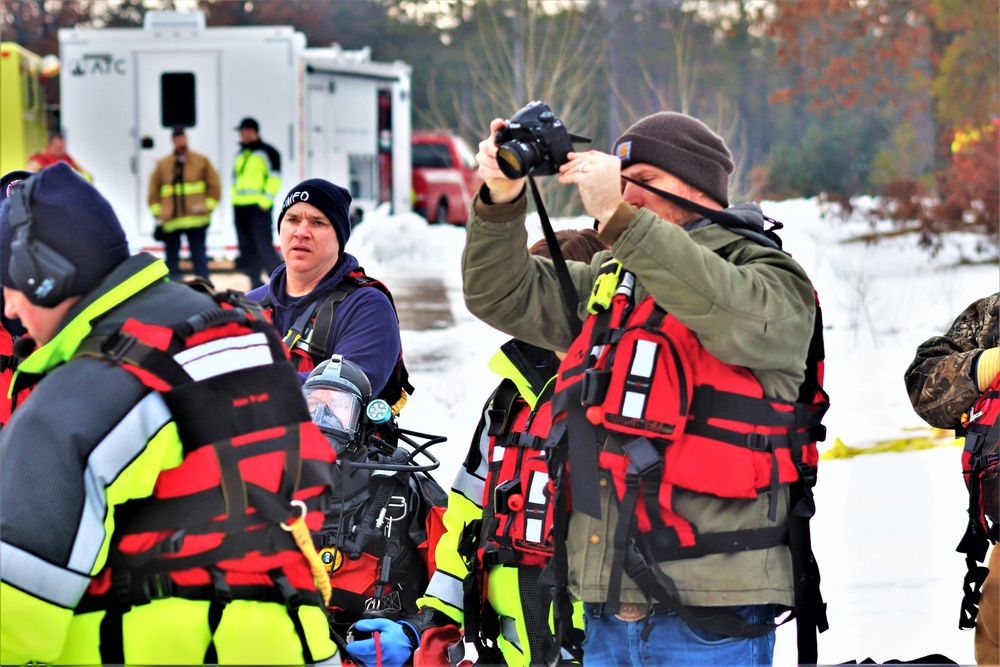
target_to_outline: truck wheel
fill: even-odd
[[[449,221],[449,209],[446,201],[442,201],[438,204],[434,218],[431,221],[432,224],[447,224]]]

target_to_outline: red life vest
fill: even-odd
[[[965,433],[965,444],[962,457],[962,469],[965,482],[970,494],[969,518],[994,544],[998,539],[997,517],[998,513],[996,487],[1000,470],[1000,406],[1000,375],[977,401],[963,425]]]
[[[287,352],[263,314],[228,294],[216,297],[223,309],[213,309],[172,327],[148,325],[129,318],[114,335],[87,338],[75,355],[103,358],[129,372],[162,396],[177,426],[184,454],[181,465],[159,473],[152,496],[127,502],[118,509],[116,535],[106,568],[92,583],[87,593],[99,596],[111,590],[125,608],[165,597],[208,599],[224,604],[233,599],[285,602],[291,609],[301,604],[322,604],[307,559],[281,524],[302,516],[311,530],[319,529],[323,518],[321,500],[330,490],[335,452],[310,418],[296,375],[280,368],[288,359]]]
[[[602,315],[589,317],[561,367],[556,389],[558,398],[578,393],[591,429],[591,448],[596,444],[592,434],[610,434],[625,443],[646,437],[655,450],[664,474],[659,475],[658,507],[651,508],[648,503],[637,506],[638,528],[647,533],[657,521],[673,529],[679,547],[695,547],[697,531],[688,521],[674,512],[671,502],[674,487],[723,498],[754,499],[764,491],[775,491],[800,479],[799,465],[815,468],[818,458],[816,443],[823,435],[820,420],[828,405],[825,393],[818,387],[810,403],[797,403],[765,398],[760,383],[748,369],[726,364],[707,351],[690,329],[658,308],[651,297],[632,308],[628,295],[620,294],[614,298],[606,326],[602,326]],[[629,464],[642,465],[643,461],[631,460],[627,446],[625,453],[600,452],[599,465],[611,473],[620,500],[624,498]],[[555,399],[559,406],[558,422],[567,417],[566,399]],[[573,509],[579,509],[581,499],[577,496]],[[596,357],[590,353],[597,345],[600,349]],[[580,486],[576,469],[572,473]]]
[[[600,518],[599,486],[602,469],[614,483],[620,516],[614,530],[614,550],[606,609],[618,609],[622,576],[626,572],[651,598],[668,605],[688,623],[730,636],[758,636],[774,628],[771,624],[747,626],[738,616],[723,613],[708,619],[691,613],[680,603],[675,585],[656,564],[664,561],[788,545],[792,552],[801,643],[805,629],[804,616],[822,631],[826,629],[825,608],[819,592],[819,574],[811,550],[807,523],[814,510],[812,495],[818,454],[816,443],[826,436],[821,420],[829,405],[822,383],[822,323],[818,304],[805,378],[796,402],[767,398],[758,380],[748,369],[724,363],[706,350],[691,330],[648,298],[635,305],[632,299],[633,277],[610,262],[601,276],[617,273],[618,289],[605,308],[595,306],[560,367],[553,404],[554,422],[549,440],[551,475],[557,480],[556,505]],[[720,498],[753,500],[769,492],[771,527],[705,534],[673,509],[674,489],[683,489]],[[776,522],[778,490],[793,486],[792,508],[786,524]],[[565,556],[558,548],[552,562],[557,580],[564,577]],[[558,540],[564,540],[565,525],[553,528]],[[568,473],[571,484],[567,490],[560,479]]]
[[[962,457],[962,472],[969,494],[969,521],[965,534],[956,550],[966,556],[967,572],[963,586],[963,597],[959,629],[971,629],[975,627],[981,588],[988,572],[987,568],[978,564],[984,562],[990,543],[996,543],[1000,537],[998,528],[1000,469],[1000,375],[977,400],[964,423],[965,441]]]
[[[543,390],[533,410],[510,380],[504,380],[494,394],[490,413],[488,455],[489,464],[484,486],[482,535],[479,541],[478,559],[484,571],[501,564],[516,564],[543,567],[553,553],[553,513],[548,465],[542,448],[551,428],[551,383]]]
[[[6,426],[10,418],[12,405],[11,400],[8,396],[16,364],[13,352],[13,336],[0,323],[0,427]]]

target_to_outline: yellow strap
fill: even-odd
[[[397,402],[392,406],[391,405],[391,410],[394,416],[398,416],[408,400],[408,395],[405,389],[401,389],[401,395]]]
[[[305,521],[306,508],[302,501],[294,500],[291,505],[301,507],[302,515],[289,524],[285,523],[280,524],[283,529],[290,532],[298,548],[308,561],[310,570],[315,584],[322,597],[325,606],[329,606],[332,595],[332,587],[329,574],[315,548],[311,534]]]

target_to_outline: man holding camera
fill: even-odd
[[[791,490],[800,473],[815,465],[815,442],[823,407],[815,408],[816,384],[806,388],[808,355],[817,315],[814,292],[806,274],[765,231],[762,210],[752,203],[728,207],[728,178],[734,167],[726,143],[697,118],[663,111],[637,121],[615,143],[613,153],[550,150],[547,130],[533,132],[515,121],[494,120],[476,155],[485,183],[472,207],[463,262],[465,300],[470,311],[496,328],[540,347],[569,352],[560,369],[553,402],[554,424],[547,446],[556,492],[570,510],[563,551],[557,550],[550,575],[585,605],[585,665],[721,664],[771,664],[776,612],[796,606],[792,551],[788,545]],[[598,253],[590,263],[567,262],[568,282],[577,294],[560,293],[559,264],[527,254],[525,178],[508,178],[512,166],[541,174],[557,172],[560,184],[577,186],[585,208],[610,251]],[[821,604],[806,616],[825,629]],[[568,461],[568,482],[560,476],[559,459]],[[787,407],[786,421],[776,415],[779,404]]]

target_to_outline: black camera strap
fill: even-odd
[[[527,177],[540,219],[544,235],[561,289],[571,330],[574,338],[582,331],[582,323],[577,314],[580,301],[556,237],[542,200],[540,192],[530,172]]]
[[[623,180],[646,190],[686,210],[696,213],[713,222],[736,233],[754,238],[779,250],[783,248],[781,240],[775,232],[783,228],[783,223],[765,216],[765,220],[771,224],[770,228],[759,227],[738,217],[724,210],[717,210],[708,208],[678,195],[664,191],[626,176],[622,175]]]

